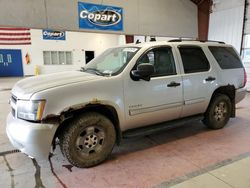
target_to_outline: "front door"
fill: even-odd
[[[144,55],[142,55],[139,59],[136,64],[135,69],[139,63],[149,63],[154,64],[155,72],[152,76],[150,81],[138,80],[140,81],[135,81],[131,78],[127,79],[124,84],[126,121],[126,129],[130,129],[134,128],[153,124],[161,122],[178,118],[180,115],[183,103],[182,81],[181,77],[178,73],[177,68],[172,51],[171,47],[159,47],[148,50]]]
[[[21,51],[22,50],[10,50],[0,49],[0,77],[10,77],[10,76],[14,77],[23,76],[22,58]]]

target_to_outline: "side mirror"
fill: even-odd
[[[151,76],[154,72],[154,66],[152,64],[148,63],[141,63],[143,64],[139,64],[137,67],[137,69],[132,71],[131,74],[135,81],[136,80],[142,79],[146,81],[150,81],[150,78]]]

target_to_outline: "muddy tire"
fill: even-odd
[[[91,167],[99,164],[105,160],[111,152],[114,146],[116,139],[116,134],[115,129],[111,121],[106,117],[98,113],[92,112],[90,113],[86,113],[77,118],[72,120],[64,131],[60,138],[60,146],[61,150],[64,155],[72,165],[82,168],[87,167]]]
[[[203,122],[208,128],[213,129],[220,129],[224,127],[226,125],[230,118],[232,108],[232,104],[230,98],[226,95],[220,94],[216,94],[218,95],[214,96],[210,103],[205,115]]]

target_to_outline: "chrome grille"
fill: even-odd
[[[13,95],[12,94],[11,99],[14,104],[16,104],[17,100],[17,97]]]
[[[12,106],[11,111],[12,114],[14,118],[15,116],[15,112],[16,112],[14,108]]]
[[[17,97],[13,95],[12,95],[10,99],[11,103],[10,102],[11,106],[11,112],[14,118],[15,116],[16,118],[16,109]]]

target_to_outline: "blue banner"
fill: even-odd
[[[60,31],[48,30],[44,30],[42,31],[43,37],[43,39],[46,40],[66,40],[66,35],[65,31]]]
[[[78,2],[78,6],[79,24],[79,28],[84,29],[104,30],[121,31],[123,30],[123,9],[119,7],[110,6],[94,4],[86,3],[82,2]]]

